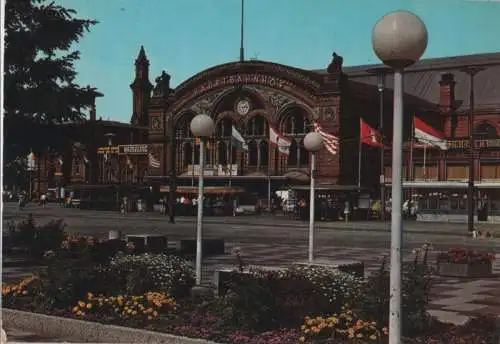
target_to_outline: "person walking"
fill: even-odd
[[[42,193],[40,197],[40,201],[42,208],[45,208],[46,207],[47,199],[47,195],[44,193]]]

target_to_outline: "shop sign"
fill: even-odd
[[[135,145],[122,145],[118,146],[120,156],[121,155],[147,155],[148,153],[149,148],[147,144],[137,144]]]

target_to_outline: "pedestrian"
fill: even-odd
[[[307,203],[304,198],[301,198],[300,202],[299,200],[299,219],[302,221],[306,221],[306,219]]]
[[[47,199],[47,195],[45,193],[41,193],[43,194],[40,197],[40,201],[42,208],[45,208],[46,207]]]
[[[66,199],[66,195],[64,187],[62,186],[60,189],[60,205],[61,207],[65,207]]]
[[[344,218],[346,223],[350,222],[349,221],[349,217],[351,212],[350,205],[349,201],[345,201],[344,206]]]

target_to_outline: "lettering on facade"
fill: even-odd
[[[490,139],[488,140],[475,140],[474,144],[474,148],[478,149],[485,148],[499,148],[500,146],[500,139]],[[464,139],[462,140],[448,140],[447,144],[449,149],[465,149],[470,147],[468,139]]]
[[[211,90],[217,88],[234,85],[243,84],[255,84],[259,85],[268,86],[272,88],[283,89],[287,87],[293,87],[294,85],[290,82],[284,79],[278,77],[260,74],[238,74],[240,75],[235,75],[216,78],[212,80],[209,80],[203,83],[199,86],[195,88],[191,94],[192,98],[198,96],[201,94]]]
[[[148,145],[146,144],[138,144],[136,145],[122,145],[118,146],[119,150],[118,151],[119,154],[126,155],[147,155],[148,153]]]
[[[100,154],[104,154],[108,153],[113,154],[117,154],[119,150],[118,146],[114,146],[108,147],[110,146],[106,146],[104,147],[99,147],[97,153]]]

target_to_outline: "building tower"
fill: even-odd
[[[141,46],[137,59],[135,61],[135,78],[133,82],[130,86],[133,94],[133,112],[131,118],[131,124],[137,126],[148,126],[148,110],[151,93],[153,86],[149,80],[149,60],[148,60],[143,46]]]

